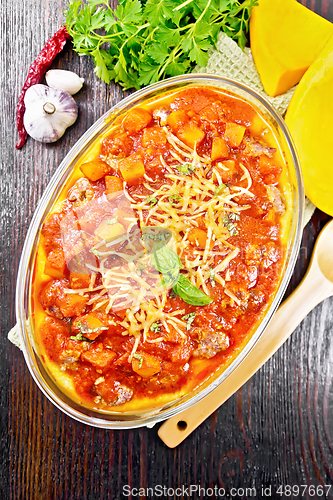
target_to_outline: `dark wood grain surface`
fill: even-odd
[[[1,160],[1,243],[0,432],[0,500],[69,500],[118,499],[125,498],[123,486],[147,488],[159,485],[171,488],[193,485],[209,488],[216,486],[225,488],[229,498],[323,498],[320,491],[306,490],[303,495],[277,495],[278,485],[333,485],[333,369],[333,299],[326,300],[308,315],[286,343],[260,371],[176,449],[170,450],[158,439],[156,431],[145,428],[127,431],[107,431],[88,427],[74,421],[55,408],[42,394],[30,376],[21,352],[8,342],[7,333],[15,323],[14,304],[15,284],[20,255],[28,227],[38,201],[59,163],[83,132],[110,107],[123,97],[121,90],[113,84],[107,86],[96,78],[91,61],[74,54],[69,45],[53,66],[75,71],[86,79],[85,87],[76,97],[80,114],[77,122],[55,145],[44,145],[29,139],[24,149],[18,151],[13,147],[17,137],[14,119],[17,101],[28,67],[46,41],[63,22],[62,11],[66,2],[62,0],[1,0],[1,25],[0,86]],[[329,217],[317,211],[305,231],[299,259],[288,292],[295,288],[306,270],[316,236]],[[304,4],[333,22],[333,0],[309,0]],[[256,497],[240,490],[234,497],[232,488],[251,488],[257,488]],[[170,496],[147,495],[139,498],[188,498],[185,493],[177,497],[169,490]],[[263,496],[261,487],[272,487],[272,494]],[[192,494],[192,498],[212,498],[208,494]]]

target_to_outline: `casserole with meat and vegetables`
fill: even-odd
[[[245,99],[218,88],[194,85],[166,93],[142,103],[118,117],[78,162],[42,227],[35,263],[32,289],[35,338],[45,366],[60,387],[76,402],[95,410],[125,412],[159,407],[193,391],[227,367],[248,342],[270,306],[280,283],[286,256],[286,244],[291,223],[291,187],[286,161],[273,128],[257,108]]]

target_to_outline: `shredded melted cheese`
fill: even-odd
[[[226,281],[230,282],[229,264],[239,254],[239,249],[228,241],[231,235],[225,223],[226,217],[235,214],[238,218],[250,205],[238,205],[236,199],[241,193],[253,198],[251,191],[252,180],[248,170],[244,165],[239,164],[245,175],[240,179],[241,186],[226,186],[223,182],[218,168],[212,166],[210,158],[198,154],[195,146],[193,150],[177,138],[168,128],[163,127],[170,146],[170,156],[168,162],[160,155],[160,164],[167,171],[164,183],[157,188],[155,181],[145,174],[143,185],[150,195],[129,194],[125,182],[124,194],[133,212],[134,217],[128,217],[129,226],[125,234],[109,243],[104,241],[94,247],[99,261],[99,267],[87,264],[92,273],[90,287],[77,290],[67,289],[68,293],[92,294],[88,304],[93,304],[93,310],[105,306],[106,314],[112,310],[126,310],[125,317],[120,324],[125,330],[122,335],[132,335],[135,340],[129,359],[131,362],[140,342],[156,343],[165,340],[161,334],[156,338],[149,338],[152,325],[158,322],[168,333],[172,330],[186,338],[186,322],[180,318],[184,311],[165,312],[168,291],[161,284],[161,276],[151,265],[145,242],[142,236],[144,227],[156,227],[170,230],[172,235],[168,245],[179,257],[191,283],[202,290],[207,295],[211,294],[209,284],[215,285],[215,281],[224,288],[225,294],[231,298],[232,303],[240,304],[239,300],[226,286]],[[199,228],[207,234],[204,248],[190,244],[189,236]],[[106,264],[107,258],[113,255],[121,256],[125,264],[108,268]],[[101,273],[103,285],[95,287],[97,273]],[[182,174],[187,168],[188,175]]]

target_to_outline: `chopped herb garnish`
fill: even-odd
[[[222,183],[223,184],[218,185],[215,190],[214,195],[214,197],[218,197],[218,196],[223,189],[227,188],[226,184]]]
[[[161,323],[159,322],[155,322],[150,326],[150,330],[154,333],[157,333],[161,331]]]
[[[230,221],[239,221],[240,219],[240,215],[233,212],[231,213],[229,213],[228,217]]]
[[[116,218],[111,218],[113,219],[108,219],[107,221],[107,225],[108,224],[112,225],[118,222],[118,219]]]
[[[180,200],[180,196],[178,194],[174,194],[174,195],[169,196],[168,201],[169,199],[169,203],[173,206],[177,205],[179,200]]]
[[[79,341],[86,341],[90,342],[93,341],[83,336],[81,332],[79,333],[75,336],[72,336],[68,337],[72,340]]]
[[[212,267],[208,268],[210,269],[210,277],[209,275],[210,282],[212,287],[215,287],[216,286],[215,279],[215,273]]]
[[[143,275],[142,274],[142,271],[146,269],[149,266],[145,265],[142,265],[138,267],[136,271],[139,276]]]
[[[98,327],[93,329],[88,327],[85,323],[80,322],[79,320],[75,325],[76,328],[80,330],[80,332],[75,336],[70,336],[70,339],[75,340],[87,341],[91,342],[92,340],[85,337],[84,338],[84,334],[88,334],[102,331],[103,330],[108,330],[108,327]]]
[[[143,363],[143,357],[138,354],[134,353],[136,354],[133,354],[133,358],[134,358],[139,360],[139,368],[141,368]]]
[[[157,204],[158,200],[156,197],[149,196],[143,201],[146,203],[152,205],[150,206],[155,206]]]
[[[195,166],[189,163],[187,163],[183,164],[175,165],[175,166],[179,171],[182,175],[191,175],[195,170]]]
[[[142,239],[145,240],[149,239],[158,242],[163,242],[167,241],[170,237],[170,231],[160,231],[156,233],[149,231],[151,232],[146,232],[142,235]]]
[[[193,322],[194,322],[195,318],[195,312],[190,312],[192,313],[187,314],[182,317],[182,319],[187,321],[186,328],[188,330],[190,330]]]
[[[99,253],[98,250],[93,247],[93,248],[90,249],[90,253],[92,253],[97,257],[99,257]]]
[[[232,220],[229,214],[223,218],[223,223],[230,233],[231,236],[234,236],[238,234],[238,230],[236,226],[232,221],[233,220],[239,220],[234,218]],[[237,216],[237,214],[234,215]]]

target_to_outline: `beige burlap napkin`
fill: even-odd
[[[249,50],[248,49],[244,52],[240,49],[236,42],[229,38],[225,33],[221,32],[218,38],[217,47],[210,49],[208,63],[206,67],[196,67],[194,72],[216,74],[228,78],[233,79],[248,86],[261,94],[283,115],[286,111],[293,93],[294,88],[282,95],[272,98],[265,93],[264,89]],[[311,218],[316,207],[306,198],[304,221],[304,226],[308,223]],[[19,348],[21,348],[19,335],[17,325],[15,325],[8,334],[8,339]]]

